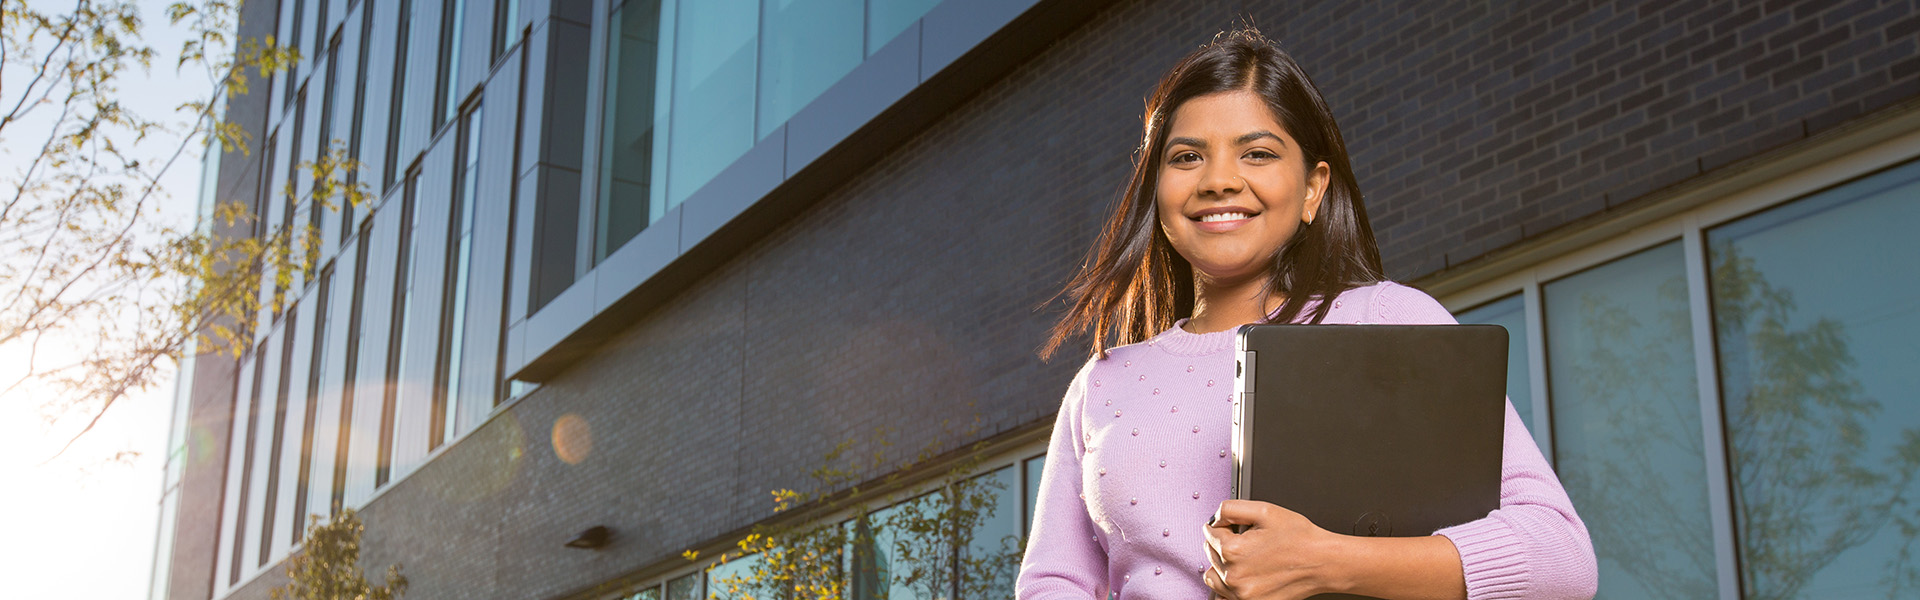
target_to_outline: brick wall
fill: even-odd
[[[1657,190],[1920,96],[1913,2],[1800,3],[1256,2],[1120,2],[823,197],[814,206],[727,262],[369,505],[366,569],[401,561],[414,584],[409,598],[549,598],[577,592],[646,566],[675,564],[678,553],[770,515],[769,489],[807,486],[807,474],[837,442],[853,440],[859,453],[891,438],[896,457],[943,450],[1049,419],[1078,360],[1072,350],[1050,364],[1033,357],[1056,311],[1035,311],[1071,274],[1124,180],[1144,95],[1163,69],[1242,15],[1250,15],[1301,60],[1332,102],[1351,146],[1392,276],[1408,280],[1631,202]],[[560,460],[552,434],[563,417],[584,421],[592,446],[576,464]],[[595,524],[618,530],[613,546],[593,553],[561,547],[573,534]],[[265,579],[235,597],[265,597]]]

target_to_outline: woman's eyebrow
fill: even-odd
[[[1166,147],[1170,148],[1177,145],[1185,145],[1194,147],[1200,149],[1204,149],[1208,146],[1205,141],[1198,138],[1186,137],[1173,137],[1168,140]]]
[[[1260,139],[1270,139],[1284,147],[1285,141],[1274,133],[1264,130],[1260,130],[1241,135],[1233,140],[1235,146],[1245,145]],[[1170,148],[1177,145],[1185,145],[1204,150],[1208,144],[1202,139],[1190,137],[1173,137],[1168,140],[1166,147]]]
[[[1285,143],[1284,140],[1275,134],[1264,130],[1260,130],[1245,134],[1235,139],[1235,145],[1245,145],[1259,139],[1268,138],[1280,144],[1284,147]]]

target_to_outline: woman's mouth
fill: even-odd
[[[1255,214],[1244,212],[1219,212],[1200,216],[1194,219],[1196,222],[1195,226],[1202,231],[1213,233],[1223,233],[1237,229],[1250,222]]]
[[[1232,221],[1248,219],[1252,216],[1246,213],[1234,212],[1228,213],[1218,213],[1206,215],[1199,219],[1203,222],[1213,222]]]

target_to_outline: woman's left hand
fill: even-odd
[[[1299,513],[1270,503],[1245,500],[1226,500],[1220,506],[1212,522],[1203,528],[1210,567],[1204,575],[1204,581],[1217,597],[1235,600],[1299,599],[1330,591],[1337,586],[1327,578],[1334,572],[1331,563],[1341,554],[1333,549],[1341,537],[1315,525]],[[1241,533],[1235,533],[1234,526],[1242,526]]]

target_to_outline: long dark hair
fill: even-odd
[[[1071,309],[1054,327],[1040,354],[1048,359],[1068,339],[1087,329],[1093,330],[1092,354],[1104,357],[1107,348],[1143,341],[1192,313],[1194,296],[1192,268],[1172,247],[1157,222],[1155,196],[1169,118],[1182,105],[1195,97],[1244,89],[1258,94],[1299,145],[1308,169],[1322,160],[1329,165],[1331,177],[1314,222],[1302,226],[1272,259],[1266,293],[1284,293],[1286,300],[1270,322],[1293,323],[1305,313],[1308,324],[1323,321],[1330,307],[1326,300],[1348,289],[1384,280],[1384,271],[1342,136],[1328,105],[1302,68],[1273,42],[1248,25],[1224,33],[1180,61],[1161,80],[1146,103],[1141,142],[1129,184],[1077,274],[1060,294],[1070,299]]]

